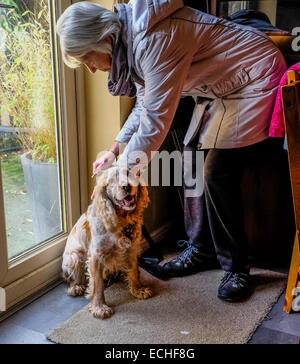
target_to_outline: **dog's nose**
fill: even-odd
[[[127,193],[130,193],[131,191],[131,186],[129,185],[125,186],[123,186],[123,190]]]
[[[133,200],[133,196],[131,195],[127,195],[125,199],[127,201],[132,201]]]

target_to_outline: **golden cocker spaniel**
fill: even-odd
[[[142,185],[138,179],[132,176],[124,169],[113,167],[102,173],[98,179],[94,194],[94,199],[87,212],[82,216],[74,227],[68,239],[63,258],[63,274],[69,285],[68,294],[72,296],[81,296],[88,290],[88,298],[92,299],[89,308],[94,317],[103,319],[111,317],[113,310],[106,303],[104,293],[104,279],[110,274],[116,272],[123,272],[128,281],[130,290],[133,296],[139,299],[146,299],[152,297],[151,290],[142,286],[139,278],[138,257],[141,252],[141,232],[143,221],[143,213],[149,202],[148,192],[146,186]]]

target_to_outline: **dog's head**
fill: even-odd
[[[102,220],[108,230],[112,232],[116,231],[118,224],[118,214],[122,214],[141,215],[149,203],[148,191],[139,178],[135,177],[123,168],[113,167],[104,171],[98,179],[95,191],[95,202],[98,208],[98,212],[102,218]]]

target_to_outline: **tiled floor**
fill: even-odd
[[[300,330],[300,313],[287,314],[283,310],[284,305],[285,295],[283,294],[268,316],[257,330],[248,344],[299,344]]]
[[[0,344],[4,343],[23,344],[28,344],[32,343],[41,344],[49,343],[46,338],[46,337],[51,331],[59,326],[84,307],[89,302],[84,298],[72,298],[68,296],[67,297],[65,284],[61,284],[23,309],[12,316],[0,324]]]
[[[66,286],[61,284],[0,324],[0,344],[50,344],[46,338],[51,331],[62,324],[87,304],[86,298],[71,298],[66,295]],[[284,294],[266,319],[262,324],[251,339],[250,344],[298,344],[298,340],[300,336],[300,313],[289,315],[283,312]]]

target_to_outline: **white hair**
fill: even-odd
[[[76,3],[67,8],[65,12],[60,17],[57,23],[57,33],[60,39],[61,48],[64,61],[70,68],[76,68],[82,64],[77,58],[83,57],[89,52],[94,51],[112,55],[112,48],[117,38],[121,28],[121,24],[118,18],[117,14],[97,4],[86,1]],[[106,40],[109,36],[112,40],[112,44]]]

